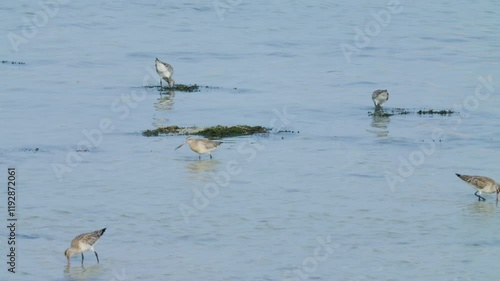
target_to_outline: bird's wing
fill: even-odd
[[[71,245],[71,246],[76,247],[78,246],[78,244],[83,242],[84,243],[91,245],[95,244],[96,241],[101,237],[105,230],[105,228],[103,229],[92,232],[79,235],[72,240]]]
[[[383,92],[383,90],[375,90],[372,95],[372,99],[375,99],[379,94]]]
[[[204,143],[206,148],[209,149],[214,148],[219,146],[222,142],[218,141],[203,140]]]
[[[174,72],[173,67],[169,64],[165,64],[167,68],[171,75],[172,76]]]
[[[466,182],[471,185],[481,190],[485,188],[490,185],[494,184],[495,183],[493,179],[487,177],[481,176],[474,176],[460,175],[459,177]]]

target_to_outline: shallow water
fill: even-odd
[[[121,3],[60,1],[57,12],[15,51],[7,38],[8,33],[22,34],[41,7],[32,1],[8,1],[0,9],[5,36],[0,45],[2,60],[27,63],[23,65],[1,63],[0,170],[5,180],[8,166],[17,168],[17,274],[8,273],[5,258],[0,273],[12,280],[466,280],[493,280],[500,272],[496,264],[500,241],[495,235],[499,215],[492,194],[482,203],[477,202],[472,190],[453,173],[478,174],[500,179],[497,169],[499,156],[498,98],[498,13],[494,1],[442,3],[428,1],[390,5],[385,1],[355,1],[308,3],[296,1],[220,1]],[[140,131],[171,124],[183,126],[237,125],[261,125],[293,132],[225,139],[212,160],[203,155],[201,162],[187,147],[173,151],[184,140],[183,136],[142,137]],[[450,116],[395,115],[388,117],[368,116],[373,109],[370,92],[378,88],[389,89],[390,97],[384,108],[453,109],[459,112]],[[74,257],[68,270],[63,253],[75,235],[104,227],[108,229],[96,246],[101,262],[97,265],[92,253],[85,253],[85,268],[79,267],[80,257]],[[177,83],[213,86],[196,93],[161,94],[151,86],[159,83],[154,67],[155,56],[174,65]],[[374,28],[372,13],[387,14],[390,9],[397,9],[362,44],[355,39],[357,29]],[[345,43],[360,49],[347,58],[340,48]],[[223,15],[214,8],[214,3],[231,3]],[[5,246],[8,233],[0,230],[0,242]]]

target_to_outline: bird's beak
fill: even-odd
[[[183,143],[174,149],[175,150],[179,149],[181,147],[185,144],[187,143],[185,142]]]

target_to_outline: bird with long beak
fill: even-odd
[[[64,253],[66,257],[68,262],[68,267],[70,264],[70,260],[71,256],[75,255],[80,253],[82,258],[81,262],[83,267],[84,256],[83,252],[89,251],[93,251],[99,264],[99,260],[98,255],[93,246],[97,241],[103,234],[107,228],[103,228],[103,229],[88,233],[81,234],[75,237],[71,242],[71,247],[67,249]]]
[[[487,193],[496,193],[496,199],[497,203],[500,191],[500,185],[498,184],[492,179],[488,177],[480,176],[476,176],[462,175],[457,173],[456,175],[461,179],[477,190],[474,195],[478,196],[478,201],[485,201],[486,199],[481,196],[482,192]]]
[[[186,138],[186,139],[182,144],[175,148],[175,150],[179,149],[181,147],[186,144],[189,144],[190,149],[195,152],[199,154],[199,158],[201,161],[201,154],[208,154],[210,155],[210,159],[212,159],[212,157],[211,152],[215,150],[219,146],[223,143],[219,141],[214,141],[206,139],[195,139],[191,136]]]
[[[170,64],[163,62],[157,58],[156,57],[155,63],[156,71],[160,77],[160,85],[162,88],[162,79],[166,81],[169,84],[170,88],[173,88],[175,82],[172,77],[174,72],[173,68]]]

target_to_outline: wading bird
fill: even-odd
[[[380,90],[375,90],[372,95],[372,99],[374,103],[376,109],[379,109],[382,105],[384,103],[389,99],[389,94],[387,90],[382,90],[378,89]]]
[[[162,79],[166,81],[169,84],[170,88],[173,88],[175,82],[172,77],[174,72],[172,67],[170,64],[160,61],[157,57],[155,61],[156,71],[160,77],[160,84],[162,88]]]
[[[82,267],[83,265],[84,257],[83,252],[89,251],[93,251],[99,264],[99,260],[97,252],[94,250],[93,246],[97,241],[103,234],[105,232],[106,228],[103,229],[99,230],[93,232],[81,234],[75,237],[71,242],[71,247],[65,250],[64,254],[67,258],[68,266],[70,265],[70,260],[71,256],[75,255],[80,253],[82,257]]]
[[[498,203],[498,198],[500,190],[500,185],[498,184],[492,179],[488,177],[480,176],[472,176],[466,175],[456,174],[458,177],[470,185],[475,189],[477,190],[474,194],[478,197],[478,201],[485,201],[486,199],[485,198],[481,196],[482,192],[487,193],[496,193],[496,200]]]
[[[201,161],[201,154],[208,154],[210,155],[210,159],[212,159],[212,157],[211,152],[215,150],[215,149],[223,143],[219,141],[213,141],[206,139],[195,139],[191,137],[187,137],[184,143],[183,143],[174,149],[176,150],[178,149],[187,143],[191,149],[193,151],[199,154],[199,158]]]

